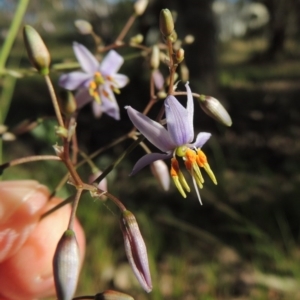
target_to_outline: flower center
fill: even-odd
[[[110,92],[107,90],[110,90],[117,94],[120,94],[120,90],[118,89],[117,84],[113,79],[112,77],[108,75],[109,76],[103,77],[100,72],[96,72],[95,71],[93,80],[89,83],[89,93],[94,99],[97,103],[101,104],[101,95],[103,98],[103,96],[107,98],[112,101],[114,101],[113,97],[112,97]]]
[[[171,176],[177,188],[183,197],[186,198],[186,194],[185,191],[189,192],[190,189],[180,169],[178,161],[175,156],[182,157],[186,168],[192,176],[199,200],[201,202],[199,193],[197,188],[203,189],[204,179],[201,173],[200,168],[204,168],[204,169],[211,179],[215,185],[217,183],[216,178],[207,161],[206,155],[204,153],[200,148],[191,149],[186,145],[182,145],[184,146],[177,147],[174,152],[174,156],[171,160],[171,171],[170,169]]]
[[[101,73],[99,72],[95,72],[94,75],[94,80],[89,83],[89,94],[94,98],[96,102],[100,104],[101,102],[99,87],[105,83],[105,81]]]

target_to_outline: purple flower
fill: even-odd
[[[78,108],[80,108],[89,102],[95,100],[93,107],[95,115],[100,116],[103,112],[118,120],[120,119],[119,108],[115,98],[114,93],[120,93],[119,89],[125,86],[129,80],[127,76],[122,74],[117,73],[124,61],[123,57],[119,55],[116,51],[112,50],[106,55],[100,64],[97,60],[86,47],[78,43],[74,42],[73,45],[73,49],[76,57],[83,71],[75,71],[61,76],[59,80],[59,85],[68,90],[78,90],[75,96]]]
[[[134,125],[152,144],[165,153],[153,153],[143,156],[135,165],[131,174],[135,174],[147,165],[157,160],[171,159],[171,168],[170,173],[177,188],[183,197],[186,198],[186,191],[189,193],[190,189],[180,169],[178,161],[176,157],[182,157],[187,170],[191,174],[198,198],[202,205],[200,195],[198,188],[203,188],[204,180],[199,167],[203,167],[214,183],[217,184],[216,179],[208,163],[205,155],[201,148],[206,142],[210,138],[211,134],[206,132],[200,132],[197,136],[193,144],[194,134],[193,122],[194,108],[192,93],[187,82],[186,86],[187,92],[187,108],[183,107],[174,96],[170,95],[166,98],[164,104],[166,117],[167,129],[157,122],[142,114],[129,106],[127,108],[128,115]]]

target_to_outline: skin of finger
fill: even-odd
[[[53,295],[55,294],[52,265],[52,261],[56,246],[63,233],[67,227],[71,209],[69,205],[63,207],[57,211],[40,221],[27,240],[18,252],[0,265],[0,280],[1,284],[0,299],[10,300],[14,300],[18,299],[27,300],[37,299]],[[74,224],[74,228],[80,251],[81,263],[83,260],[85,249],[85,239],[83,230],[77,219]],[[45,212],[61,201],[58,199],[52,199],[47,206]]]
[[[23,180],[21,181],[4,181],[0,182],[0,263],[17,252],[33,230],[39,219],[39,217],[47,202],[49,193],[47,188],[36,181],[32,180]]]

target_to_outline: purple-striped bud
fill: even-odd
[[[128,259],[130,265],[136,277],[141,285],[145,291],[149,293],[152,289],[152,284],[149,266],[146,246],[145,244],[135,217],[130,211],[126,210],[122,212],[122,216],[120,224],[123,235],[126,255]]]
[[[71,300],[73,297],[76,290],[80,267],[80,261],[79,250],[76,238],[74,231],[69,229],[70,230],[66,230],[58,243],[54,256],[53,263],[53,272],[56,291],[57,297],[60,300]]]
[[[28,25],[25,25],[23,29],[23,37],[26,49],[27,49],[28,56],[31,63],[40,73],[40,74],[45,75],[49,74],[49,72],[50,60],[51,60],[49,52],[41,37],[37,31],[32,27]]]
[[[135,299],[131,296],[124,293],[119,292],[111,290],[107,290],[101,293],[96,294],[94,300],[133,300]]]
[[[203,111],[208,115],[222,124],[229,127],[232,125],[232,120],[226,109],[224,107],[218,100],[210,96],[200,95],[199,100],[200,105]]]

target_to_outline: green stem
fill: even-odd
[[[18,32],[21,23],[29,2],[29,0],[20,0],[18,5],[13,19],[6,38],[0,52],[0,74],[4,70],[5,66]],[[0,124],[4,123],[8,109],[9,104],[12,97],[12,92],[14,88],[16,80],[15,78],[6,78],[3,85],[4,87],[0,97],[0,104],[1,102],[0,111]],[[0,141],[0,165],[2,162],[3,151],[2,147],[3,145],[1,139]]]
[[[6,39],[2,47],[2,49],[0,55],[0,70],[2,70],[5,66],[8,57],[11,51],[11,49],[17,34],[24,15],[26,11],[29,1],[30,0],[20,0],[17,8]]]

